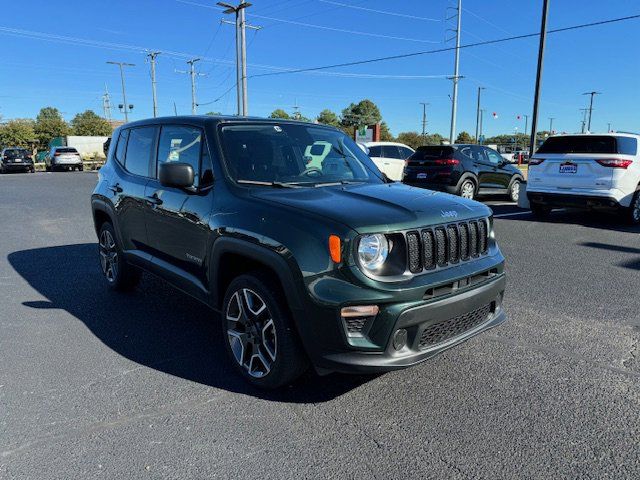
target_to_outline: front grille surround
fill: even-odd
[[[417,274],[430,270],[451,266],[474,259],[487,254],[489,245],[489,218],[479,219],[447,224],[418,230],[413,230],[405,233],[407,256],[407,269],[410,273]]]

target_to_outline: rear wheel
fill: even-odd
[[[123,257],[122,250],[118,243],[114,229],[111,223],[107,222],[102,224],[99,233],[99,242],[98,249],[101,268],[104,276],[110,288],[120,291],[127,291],[131,290],[136,286],[140,279],[141,273],[138,269],[128,264]]]
[[[635,192],[630,205],[626,210],[626,214],[627,220],[630,224],[635,225],[640,224],[640,189]]]
[[[552,210],[551,207],[544,205],[532,203],[530,206],[532,212],[534,216],[541,219],[543,218],[547,218]]]
[[[476,186],[473,181],[469,179],[465,179],[460,186],[459,189],[458,195],[464,198],[473,199],[475,198],[476,190]]]
[[[232,363],[236,369],[248,382],[257,387],[269,389],[277,388],[293,382],[307,369],[308,363],[289,314],[284,295],[274,285],[274,280],[260,271],[239,276],[230,283],[224,299],[222,327],[225,346]]]
[[[46,172],[50,172],[52,169],[50,165],[45,165],[45,170]]]

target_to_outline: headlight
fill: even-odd
[[[370,271],[374,271],[380,268],[386,260],[389,252],[389,244],[385,235],[381,234],[374,234],[361,237],[358,247],[358,259],[361,266]]]

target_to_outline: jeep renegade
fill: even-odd
[[[504,259],[495,241],[490,208],[475,201],[388,181],[353,140],[335,128],[302,122],[233,117],[188,116],[149,119],[124,125],[114,132],[105,166],[101,170],[91,199],[100,263],[107,285],[120,291],[135,287],[142,269],[157,275],[219,312],[224,344],[233,365],[251,384],[272,389],[291,382],[312,365],[321,374],[332,372],[377,372],[412,366],[506,320],[502,304],[505,286]]]

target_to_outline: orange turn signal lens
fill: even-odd
[[[341,240],[338,236],[334,235],[330,235],[329,240],[329,250],[331,258],[335,263],[341,263]]]

